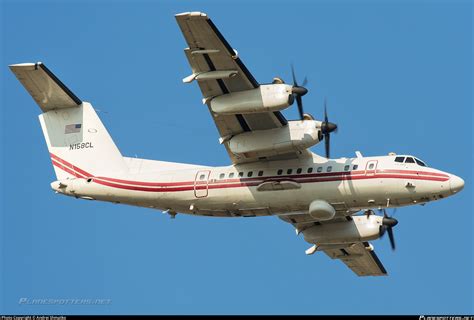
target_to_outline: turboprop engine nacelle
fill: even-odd
[[[240,114],[278,111],[286,108],[293,103],[292,86],[285,84],[270,84],[266,85],[261,85],[257,88],[238,92],[229,93],[213,98],[210,102],[210,106],[213,112],[220,114]]]
[[[303,231],[304,237],[307,242],[317,244],[348,244],[357,242],[361,242],[373,240],[379,238],[381,234],[380,229],[381,229],[383,217],[375,215],[370,215],[368,216],[365,215],[361,216],[352,216],[352,220],[348,221],[348,220],[337,222],[318,225],[314,226]]]
[[[231,151],[236,154],[249,158],[270,156],[288,153],[295,151],[302,151],[318,143],[323,138],[321,132],[321,122],[313,120],[307,120],[303,121],[289,121],[287,126],[273,129],[252,131],[239,134],[231,138],[228,145]]]

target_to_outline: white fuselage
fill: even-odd
[[[449,196],[463,188],[463,180],[450,174],[414,163],[400,163],[394,161],[395,156],[367,157],[332,159],[327,159],[316,156],[302,159],[262,162],[221,167],[209,167],[170,163],[140,159],[126,158],[130,173],[107,177],[95,176],[76,167],[52,154],[53,163],[72,174],[77,178],[53,182],[52,186],[57,192],[79,198],[112,202],[159,209],[173,214],[178,213],[225,217],[279,215],[294,213],[307,213],[309,204],[316,199],[326,201],[339,211],[349,215],[362,209],[403,206],[415,204],[422,204]]]

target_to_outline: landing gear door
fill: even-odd
[[[196,198],[200,198],[207,197],[208,195],[208,188],[209,182],[210,170],[201,170],[196,173],[194,184],[194,193]]]
[[[371,176],[375,175],[377,167],[377,165],[378,161],[376,160],[370,160],[372,161],[368,161],[366,165],[366,176]]]

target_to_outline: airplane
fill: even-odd
[[[302,97],[309,91],[304,87],[306,80],[300,86],[292,69],[293,83],[288,84],[278,77],[268,84],[259,84],[242,62],[237,51],[233,49],[207,15],[200,12],[186,12],[175,16],[188,46],[184,51],[193,73],[183,79],[184,83],[197,82],[203,96],[202,103],[207,106],[219,132],[219,142],[227,149],[232,165],[218,167],[135,158],[122,155],[90,103],[82,100],[67,87],[41,62],[9,65],[11,70],[42,110],[39,119],[56,176],[51,186],[56,193],[81,199],[103,201],[158,209],[174,218],[178,213],[213,217],[248,217],[275,216],[294,226],[297,235],[302,234],[311,247],[305,253],[309,255],[322,251],[331,258],[340,260],[359,276],[380,276],[388,274],[369,241],[375,240],[387,233],[393,250],[395,246],[393,229],[399,221],[387,214],[386,209],[414,205],[422,205],[454,195],[463,189],[464,181],[458,176],[430,167],[416,156],[391,154],[366,158],[358,151],[355,157],[330,159],[330,135],[338,128],[335,123],[329,122],[326,109],[323,120],[318,120],[303,111]],[[287,120],[281,112],[296,102],[301,119]],[[309,148],[324,141],[325,156],[316,155]]]

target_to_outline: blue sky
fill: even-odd
[[[24,314],[180,313],[271,314],[363,314],[382,313],[447,314],[474,313],[472,171],[473,154],[472,109],[472,3],[467,1],[240,1],[226,2],[76,1],[65,4],[55,1],[2,1],[1,10],[0,202],[1,206],[0,229],[0,312]],[[310,93],[304,97],[305,110],[320,118],[326,96],[331,120],[339,124],[339,132],[331,138],[333,157],[352,156],[357,149],[365,155],[382,155],[391,152],[415,154],[433,167],[464,177],[467,187],[458,195],[439,202],[397,210],[397,252],[391,252],[387,239],[372,242],[391,276],[379,278],[358,278],[340,262],[319,253],[307,258],[303,251],[310,246],[294,234],[293,228],[274,217],[247,219],[221,219],[179,215],[174,221],[155,210],[84,201],[55,195],[49,185],[55,178],[37,117],[40,110],[6,66],[13,63],[42,61],[80,98],[93,104],[123,154],[153,159],[224,166],[230,163],[206,108],[202,106],[197,84],[185,85],[180,80],[191,72],[183,52],[185,43],[173,15],[185,11],[204,11],[210,16],[259,82],[266,83],[276,75],[290,81],[290,63],[294,63],[299,79],[308,76]],[[111,304],[99,306],[35,306],[18,304],[24,298],[111,299]],[[289,118],[297,118],[293,108],[284,113]],[[322,145],[312,149],[323,154]]]

